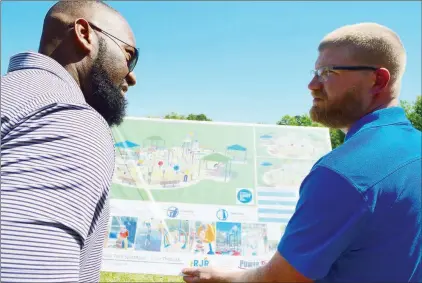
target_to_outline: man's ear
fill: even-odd
[[[78,46],[79,47],[84,51],[88,53],[92,51],[94,47],[93,44],[93,30],[85,19],[81,18],[75,20],[74,25],[74,30],[76,42]]]
[[[379,69],[375,71],[375,79],[373,83],[372,90],[372,94],[377,94],[381,92],[388,84],[390,81],[390,72],[385,68],[379,68]]]

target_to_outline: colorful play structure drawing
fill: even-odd
[[[134,248],[134,243],[136,231],[137,222],[138,222],[136,217],[125,217],[113,216],[111,218],[111,222],[109,226],[108,236],[106,240],[105,246],[114,248],[118,249],[133,250]]]
[[[199,221],[193,221],[169,219],[163,220],[150,218],[143,221],[142,225],[138,224],[138,228],[135,241],[134,249],[141,251],[166,252],[179,253],[188,253],[205,255],[214,255],[215,253],[216,230],[215,223],[206,223]],[[109,245],[109,247],[124,248],[120,245]],[[113,233],[109,233],[109,241],[114,237]]]
[[[226,182],[230,180],[231,174],[231,165],[233,161],[232,153],[238,151],[245,152],[245,156],[240,162],[246,162],[246,148],[239,145],[228,146],[226,154],[219,153],[209,149],[204,149],[200,147],[200,143],[192,138],[183,140],[180,145],[167,148],[164,140],[159,136],[152,136],[145,139],[141,145],[128,140],[116,143],[115,146],[119,153],[117,160],[117,173],[114,180],[117,183],[132,186],[139,186],[143,188],[154,189],[185,187],[205,179],[209,179],[219,182]]]

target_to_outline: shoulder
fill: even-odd
[[[76,105],[60,103],[53,103],[45,107],[40,109],[23,119],[12,128],[6,136],[2,137],[3,146],[1,151],[14,148],[14,152],[19,152],[24,144],[31,144],[30,151],[45,152],[43,151],[54,152],[61,155],[63,162],[79,163],[86,167],[111,172],[114,167],[114,142],[111,131],[105,120],[93,109],[88,105]]]
[[[326,204],[334,205],[339,204],[339,209],[341,209],[341,202],[342,200],[346,201],[351,198],[355,199],[357,203],[362,204],[365,202],[365,196],[356,186],[352,178],[333,168],[317,163],[303,181],[300,188],[300,201],[310,201],[319,205]]]
[[[383,127],[367,129],[366,131],[359,133],[352,137],[343,144],[326,155],[317,162],[315,166],[322,166],[337,172],[352,183],[359,191],[363,192],[391,174],[395,174],[399,168],[406,166],[413,160],[420,159],[422,147],[421,143],[422,137],[419,131],[406,125],[392,125]]]
[[[86,105],[84,95],[74,81],[63,79],[49,71],[37,68],[29,68],[13,71],[1,77],[2,99],[1,108],[2,114],[12,119],[19,119],[38,111],[54,103],[58,103],[72,105]]]
[[[101,161],[101,158],[111,162],[114,160],[114,140],[110,129],[105,120],[101,117],[99,113],[87,105],[83,106],[71,105],[56,105],[57,110],[53,108],[42,114],[43,123],[47,123],[54,128],[69,141],[73,151],[78,151],[86,158],[91,159],[92,162]]]

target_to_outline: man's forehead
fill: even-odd
[[[344,47],[327,47],[325,48],[319,52],[319,55],[316,61],[315,66],[316,69],[323,67],[329,66],[352,65],[354,64],[354,60],[352,58],[352,52],[350,48]]]
[[[136,46],[135,38],[133,32],[131,28],[125,19],[121,16],[115,13],[101,13],[101,15],[97,15],[93,20],[93,23],[106,32],[121,40],[129,45]]]

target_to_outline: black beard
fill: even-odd
[[[116,87],[105,70],[107,68],[104,63],[105,62],[104,58],[106,50],[105,45],[100,41],[99,51],[97,59],[94,61],[91,73],[91,89],[93,90],[93,94],[87,99],[87,103],[97,111],[106,121],[110,127],[112,126],[121,124],[126,113],[127,101],[121,93],[122,90],[120,86]]]

